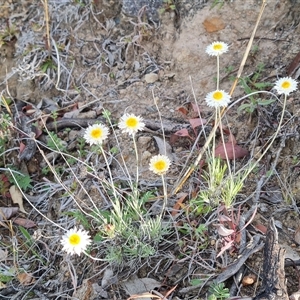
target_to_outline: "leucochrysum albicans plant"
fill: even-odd
[[[216,148],[216,135],[214,134],[212,139],[211,146],[207,148],[206,157],[207,169],[203,170],[202,177],[207,185],[207,189],[202,189],[199,195],[199,199],[204,200],[214,206],[220,203],[224,203],[227,208],[231,207],[236,196],[242,188],[245,180],[257,165],[267,152],[271,145],[274,141],[281,127],[286,104],[287,97],[289,94],[297,89],[297,83],[294,79],[287,77],[277,80],[274,87],[278,94],[284,94],[283,108],[278,127],[273,136],[265,146],[262,154],[255,162],[251,162],[242,169],[237,171],[231,169],[231,165],[235,166],[234,158],[232,165],[230,163],[226,147],[224,146],[224,149],[226,159],[226,163],[221,162],[214,152]],[[210,107],[215,108],[214,116],[215,124],[219,124],[221,139],[221,143],[225,145],[225,142],[222,127],[222,118],[226,109],[231,103],[231,95],[220,88],[219,75],[220,56],[228,51],[229,47],[226,43],[217,41],[210,44],[206,49],[206,53],[211,56],[215,56],[217,60],[217,77],[216,90],[208,93],[205,98],[206,104]],[[276,97],[272,92],[261,91],[261,93],[268,93]],[[244,98],[244,97],[235,102],[237,103]],[[197,205],[197,201],[191,202]]]
[[[85,130],[84,137],[87,144],[97,148],[93,148],[103,159],[106,165],[109,179],[102,183],[102,187],[109,196],[111,203],[111,207],[108,211],[104,211],[100,208],[94,209],[94,213],[89,213],[88,216],[94,218],[93,223],[97,224],[93,231],[98,230],[96,234],[99,246],[104,245],[102,259],[118,265],[130,260],[139,259],[153,255],[156,251],[156,248],[166,228],[162,227],[162,219],[164,212],[166,201],[163,203],[161,213],[156,216],[152,216],[145,210],[144,205],[152,194],[148,192],[141,191],[139,185],[139,159],[136,134],[144,129],[145,125],[142,118],[133,114],[124,114],[119,121],[118,126],[122,133],[131,137],[135,154],[136,168],[135,176],[131,176],[121,152],[120,153],[123,164],[123,169],[128,179],[127,181],[129,190],[125,195],[117,188],[118,182],[114,179],[109,160],[110,160],[109,153],[105,148],[105,144],[112,130],[115,139],[118,140],[114,127],[110,121],[110,116],[108,112],[104,110],[104,117],[109,121],[109,127],[104,124],[95,124],[90,126]],[[69,254],[79,254],[84,253],[90,257],[88,253],[88,248],[96,245],[91,241],[89,233],[85,230],[76,227],[67,231],[61,240],[62,248]],[[170,166],[171,162],[167,156],[159,154],[151,158],[149,164],[149,170],[155,174],[161,176],[163,184],[164,198],[166,199],[167,191],[164,176],[167,172]],[[121,145],[117,142],[118,147]]]
[[[242,186],[234,181],[235,179],[231,171],[228,156],[225,152],[227,164],[221,163],[220,158],[216,157],[215,153],[216,143],[216,137],[214,134],[212,141],[212,145],[207,149],[206,156],[207,170],[203,172],[202,176],[207,185],[207,189],[202,190],[200,193],[199,198],[208,202],[213,206],[217,205],[220,202],[224,202],[226,206],[230,206],[232,201]],[[215,122],[218,122],[222,128],[221,121],[221,110],[227,107],[231,101],[231,96],[225,91],[220,88],[220,78],[219,74],[220,64],[220,56],[228,51],[229,47],[226,43],[218,41],[211,44],[206,48],[206,52],[208,55],[216,57],[217,61],[217,76],[216,89],[206,95],[205,100],[207,105],[215,109],[214,116]],[[222,129],[220,131],[222,142],[225,143]]]

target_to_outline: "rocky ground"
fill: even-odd
[[[199,110],[202,118],[208,120],[205,130],[209,133],[213,111],[204,102],[205,95],[215,88],[216,72],[216,60],[205,53],[206,47],[215,40],[229,43],[229,51],[220,57],[220,84],[222,89],[229,91],[238,70],[261,8],[262,1],[225,1],[221,4],[214,0],[136,1],[132,0],[114,1],[105,0],[89,1],[6,1],[0,7],[0,75],[2,124],[11,110],[12,123],[26,132],[27,124],[42,119],[44,132],[39,134],[39,143],[46,143],[50,131],[64,141],[67,151],[74,154],[82,150],[79,140],[88,124],[96,119],[102,120],[103,109],[109,110],[113,124],[126,112],[142,116],[145,120],[146,130],[138,134],[137,140],[140,157],[140,180],[142,189],[161,191],[161,184],[148,169],[149,158],[163,148],[163,137],[159,114],[165,129],[168,151],[173,163],[167,178],[170,193],[181,174],[190,163],[187,159],[192,151],[192,161],[206,141],[202,136],[193,148],[196,135],[189,120],[198,117]],[[30,176],[32,185],[25,192],[29,201],[24,199],[25,214],[20,211],[18,217],[34,222],[34,226],[25,226],[33,242],[15,225],[1,224],[0,261],[0,299],[125,299],[134,294],[152,291],[152,296],[165,295],[166,299],[207,299],[212,280],[216,278],[230,288],[232,296],[255,297],[262,286],[264,240],[270,217],[274,218],[279,237],[279,246],[286,248],[286,257],[294,260],[293,264],[286,264],[286,285],[289,296],[299,290],[299,214],[300,192],[298,180],[299,168],[299,126],[300,102],[298,91],[289,96],[283,125],[277,138],[235,201],[233,208],[236,217],[245,217],[251,223],[247,228],[247,246],[254,237],[259,237],[251,252],[242,251],[239,247],[217,258],[220,239],[216,227],[218,209],[197,216],[186,213],[185,209],[199,191],[199,172],[194,172],[178,195],[169,196],[168,209],[170,213],[181,198],[184,203],[179,213],[172,215],[177,228],[159,244],[153,257],[118,266],[85,258],[66,259],[59,243],[60,228],[56,228],[51,221],[66,227],[74,226],[78,221],[73,217],[66,218],[66,213],[76,207],[52,172],[46,172],[45,158],[38,149],[20,150],[22,137],[16,128],[0,128],[6,137],[1,158],[1,188],[0,207],[17,207],[3,186],[9,166]],[[283,1],[269,0],[265,9],[242,75],[251,90],[259,90],[257,83],[271,83],[262,87],[270,92],[276,79],[287,75],[297,79],[300,74],[299,43],[300,1]],[[249,155],[233,163],[232,167],[238,169],[257,157],[257,151],[276,131],[283,105],[278,100],[266,106],[253,102],[252,110],[238,110],[242,103],[249,103],[249,99],[238,101],[248,92],[240,81],[234,92],[232,100],[237,102],[226,113],[225,120],[238,144],[248,151]],[[111,140],[106,147],[120,146],[131,175],[135,172],[135,158],[131,139],[123,136],[116,130],[120,145]],[[79,164],[73,169],[98,207],[105,207],[97,186]],[[53,151],[43,148],[43,152],[54,167],[69,170],[61,159],[53,158]],[[118,167],[120,162],[117,158],[111,165],[113,176],[119,181],[124,180]],[[241,252],[247,260],[227,277],[228,267],[238,261]],[[61,179],[71,189],[73,177],[70,171],[61,171]],[[94,157],[90,160],[105,178],[106,174],[104,163]],[[196,236],[195,231],[202,223],[209,224],[202,236]],[[188,130],[190,137],[174,134],[184,128]],[[73,192],[88,201],[80,189],[73,188]],[[257,211],[251,211],[254,199],[258,199]],[[245,282],[249,276],[256,278],[249,284]],[[162,208],[148,204],[152,211]],[[231,276],[240,272],[241,280]],[[189,224],[189,230],[184,229],[183,223]]]

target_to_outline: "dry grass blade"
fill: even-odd
[[[194,163],[190,166],[181,179],[180,179],[175,188],[172,192],[172,194],[177,194],[178,192],[189,177],[198,165],[209,145],[211,141],[215,135],[215,133],[220,124],[222,118],[226,111],[226,107],[225,109],[224,107],[220,114],[220,118],[216,121],[214,126],[210,134],[207,138],[205,143],[200,152],[197,158]],[[264,0],[262,4],[258,18],[250,39],[247,46],[246,50],[238,71],[237,76],[234,82],[230,92],[231,97],[236,87],[238,81],[241,75],[251,48],[255,35],[258,25],[260,22],[262,15],[267,3],[267,0]]]
[[[47,44],[46,46],[48,50],[49,54],[49,59],[51,56],[51,52],[50,35],[50,25],[49,27],[50,22],[49,15],[48,4],[48,0],[44,0],[43,2],[45,15],[46,33],[46,40],[47,40],[46,44]]]
[[[153,295],[154,294],[148,293],[142,293],[144,294],[134,295],[130,296],[127,300],[139,299],[144,298],[150,298],[151,296],[151,299],[161,299],[161,297]]]

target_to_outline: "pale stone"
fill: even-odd
[[[150,74],[146,74],[145,77],[145,81],[148,83],[153,83],[157,81],[158,79],[158,75],[155,73],[148,73]]]

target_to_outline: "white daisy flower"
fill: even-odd
[[[230,102],[231,96],[227,93],[222,90],[215,90],[215,91],[208,93],[205,99],[206,102],[208,106],[213,107],[226,107]]]
[[[73,229],[68,230],[62,238],[61,241],[62,246],[63,244],[63,250],[67,252],[67,253],[71,255],[75,254],[79,255],[84,251],[88,248],[87,247],[91,242],[90,237],[88,234],[88,232],[74,227]]]
[[[91,145],[96,144],[102,144],[104,140],[108,137],[109,131],[108,127],[102,124],[96,124],[89,126],[86,130],[84,135],[84,139]]]
[[[140,116],[136,116],[133,114],[124,114],[121,118],[121,119],[118,126],[124,132],[133,135],[137,133],[139,131],[144,129],[145,125],[143,122],[143,120]]]
[[[280,79],[275,82],[275,89],[277,90],[278,94],[283,94],[288,95],[292,92],[296,90],[297,90],[297,84],[298,84],[296,80],[295,80],[290,77],[285,77]]]
[[[153,156],[150,160],[149,169],[156,174],[160,175],[164,175],[168,170],[170,166],[171,162],[169,158],[167,156],[158,154],[160,155]]]
[[[211,56],[217,56],[227,52],[229,47],[228,44],[227,44],[223,42],[213,42],[213,43],[206,47],[206,53]]]

